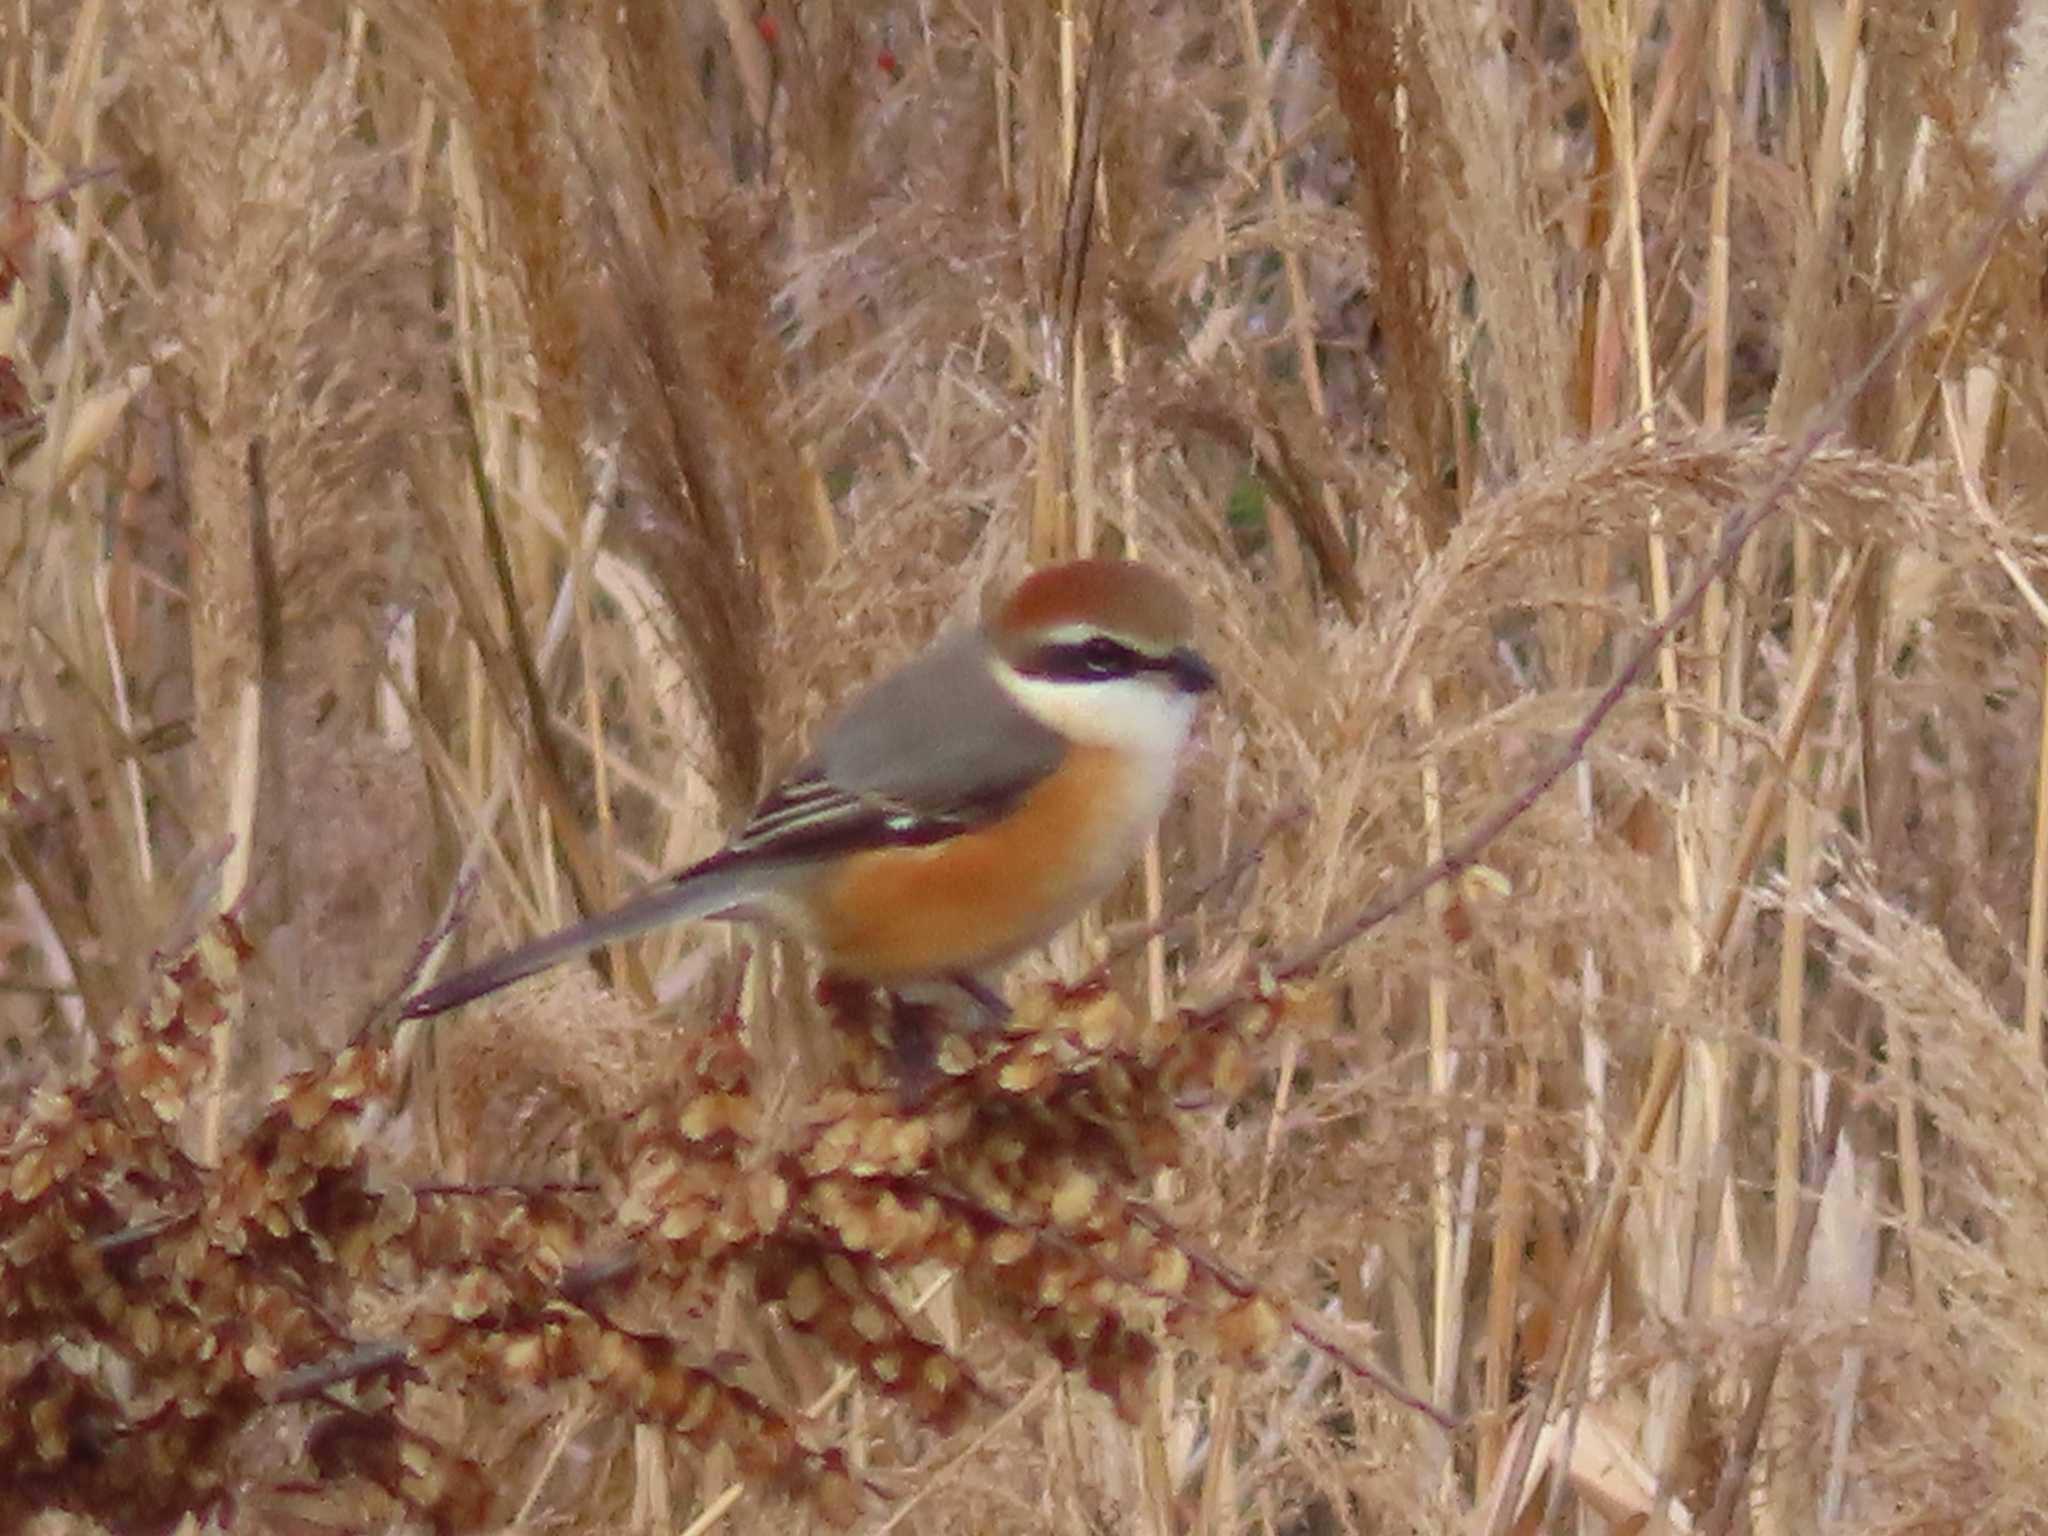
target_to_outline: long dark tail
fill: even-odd
[[[637,894],[614,910],[561,929],[499,955],[416,993],[405,1005],[402,1018],[426,1018],[454,1008],[603,945],[673,923],[702,919],[730,910],[745,897],[746,873],[713,859]]]

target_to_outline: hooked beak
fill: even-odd
[[[1165,668],[1178,690],[1184,693],[1198,695],[1212,691],[1217,685],[1217,677],[1205,660],[1191,648],[1183,646],[1172,651],[1166,659]]]

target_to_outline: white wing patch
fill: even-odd
[[[971,828],[980,819],[969,809],[956,814],[926,815],[885,796],[846,790],[813,772],[788,782],[770,794],[725,852],[748,860],[805,859],[869,847],[913,845],[939,841]]]

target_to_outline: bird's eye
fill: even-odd
[[[1127,650],[1116,641],[1104,636],[1098,636],[1085,641],[1080,648],[1080,657],[1085,668],[1091,675],[1106,676],[1114,675],[1128,670]]]

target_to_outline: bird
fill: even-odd
[[[1217,675],[1193,644],[1194,610],[1184,593],[1158,569],[1134,560],[1091,557],[1044,566],[982,603],[979,623],[944,633],[923,652],[858,695],[716,853],[643,889],[616,908],[505,952],[412,995],[402,1016],[422,1019],[460,1006],[584,952],[654,928],[696,920],[752,921],[793,935],[821,958],[824,974],[893,992],[934,982],[955,985],[1000,1019],[1006,1010],[982,978],[1053,936],[1111,890],[1140,852],[1170,802],[1202,698],[1217,687]]]

